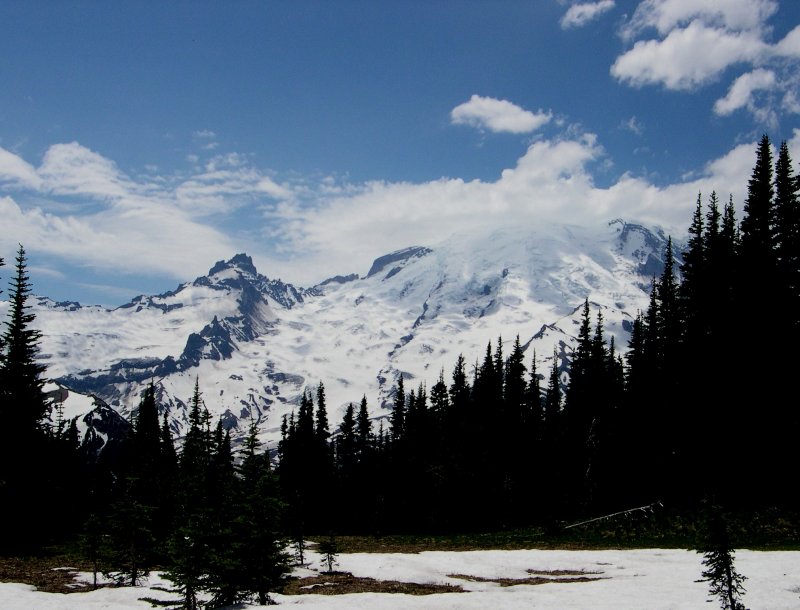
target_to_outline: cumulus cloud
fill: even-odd
[[[617,79],[635,86],[662,84],[668,89],[687,90],[715,79],[720,73],[733,64],[745,61],[751,62],[764,55],[768,47],[753,32],[731,32],[706,26],[701,21],[694,21],[686,27],[672,30],[664,40],[637,41],[631,49],[616,59],[610,71]]]
[[[518,134],[529,133],[538,129],[550,121],[552,117],[552,113],[540,111],[535,113],[526,110],[508,101],[476,95],[472,95],[469,101],[456,106],[451,112],[451,122],[458,125],[463,124],[495,132],[505,132]]]
[[[575,4],[570,7],[562,18],[560,22],[562,29],[576,28],[584,26],[615,7],[615,0],[600,0],[600,1]]]
[[[726,96],[717,100],[714,106],[714,112],[719,115],[726,116],[741,108],[747,108],[754,112],[758,111],[753,97],[757,91],[773,90],[777,82],[775,73],[770,70],[758,69],[738,77],[731,86]]]
[[[639,4],[632,17],[623,27],[621,31],[623,37],[629,39],[649,29],[655,29],[659,35],[664,36],[676,28],[685,26],[698,19],[709,26],[734,31],[754,30],[759,31],[763,29],[766,21],[777,11],[778,3],[773,0],[715,0],[711,2],[699,2],[695,0],[645,0]]]
[[[796,76],[800,67],[800,26],[796,27],[777,43],[770,40],[773,31],[768,21],[778,12],[777,0],[717,0],[713,2],[697,2],[693,0],[643,0],[620,30],[621,38],[632,45],[617,58],[611,67],[611,74],[619,81],[635,87],[658,86],[673,90],[694,91],[731,73],[735,75],[726,96],[716,101],[713,111],[719,116],[726,116],[744,108],[765,128],[773,127],[781,113],[796,113],[800,107],[800,80]]]
[[[776,46],[775,51],[777,55],[790,58],[795,58],[800,57],[800,25],[791,30]]]

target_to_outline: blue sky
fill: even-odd
[[[0,9],[0,253],[9,263],[19,241],[28,251],[35,291],[59,299],[116,305],[137,294],[163,291],[206,271],[215,261],[246,250],[264,274],[308,285],[335,273],[366,272],[373,257],[412,244],[431,245],[451,232],[519,222],[593,222],[618,216],[658,224],[675,233],[684,232],[698,192],[732,195],[739,208],[754,159],[754,144],[764,131],[777,143],[784,139],[800,154],[800,2],[771,0],[427,1],[299,1],[285,2],[3,2]]]

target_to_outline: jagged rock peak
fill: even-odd
[[[239,253],[227,261],[218,261],[209,271],[208,275],[210,276],[221,272],[227,269],[236,268],[243,272],[255,276],[259,275],[250,256],[244,253]]]
[[[424,256],[432,252],[430,248],[419,246],[412,246],[382,256],[375,259],[367,275],[369,277],[379,273],[389,265],[393,263],[398,263],[407,261],[411,259]]]

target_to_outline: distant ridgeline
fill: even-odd
[[[177,456],[166,419],[160,423],[153,386],[146,392],[122,444],[111,454],[81,452],[75,424],[54,423],[42,390],[43,367],[34,360],[39,339],[25,301],[30,290],[21,247],[11,285],[9,316],[0,346],[0,418],[13,432],[0,445],[0,504],[4,510],[1,552],[28,551],[50,542],[81,537],[88,557],[133,582],[151,565],[166,566],[189,604],[199,590],[211,591],[216,604],[231,604],[246,594],[257,594],[262,602],[288,569],[280,551],[286,538],[302,541],[306,533],[458,532],[541,525],[660,501],[675,511],[692,511],[706,497],[735,510],[779,509],[791,514],[798,510],[798,410],[793,399],[800,325],[800,186],[784,142],[774,165],[768,137],[761,139],[740,223],[735,219],[733,202],[699,194],[680,264],[668,240],[661,275],[653,278],[649,307],[634,319],[627,347],[606,339],[602,310],[583,304],[575,349],[566,371],[555,356],[548,370],[537,370],[536,355],[525,358],[520,341],[490,343],[472,371],[460,355],[449,374],[407,390],[402,374],[393,389],[391,418],[376,430],[365,397],[334,426],[329,422],[324,384],[304,392],[297,411],[284,418],[274,466],[259,448],[254,424],[241,451],[235,458],[223,424],[212,425],[197,384],[190,406],[189,427]],[[387,257],[372,274],[393,266]]]

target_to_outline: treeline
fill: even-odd
[[[634,319],[629,345],[623,356],[604,334],[601,309],[592,317],[588,299],[584,304],[577,342],[568,371],[569,383],[563,398],[556,353],[549,371],[538,371],[535,354],[526,360],[517,338],[506,356],[501,338],[468,373],[465,360],[460,356],[447,380],[443,371],[433,386],[406,390],[402,376],[394,389],[394,409],[387,426],[376,430],[367,415],[365,398],[357,411],[351,404],[331,441],[322,384],[317,392],[316,420],[312,393],[305,394],[297,415],[284,422],[278,462],[282,490],[298,530],[366,532],[495,530],[663,501],[677,510],[693,509],[705,497],[733,508],[800,508],[794,476],[800,463],[796,446],[800,420],[793,386],[800,315],[800,231],[799,186],[785,142],[773,167],[770,139],[761,138],[741,223],[737,223],[732,200],[722,206],[713,192],[705,205],[700,194],[689,230],[690,238],[679,270],[669,239],[662,276],[653,278],[649,307]]]
[[[369,416],[366,397],[347,408],[339,425],[329,423],[324,384],[303,393],[297,411],[283,421],[274,469],[268,453],[259,448],[254,421],[237,456],[221,423],[213,426],[197,386],[190,402],[189,428],[177,453],[166,420],[160,421],[153,386],[144,392],[126,439],[114,450],[95,455],[81,449],[75,424],[53,417],[41,387],[44,368],[36,359],[40,334],[32,328],[24,250],[20,247],[9,294],[10,310],[0,340],[0,416],[5,432],[0,448],[0,554],[31,552],[53,542],[76,540],[97,569],[134,583],[153,566],[167,570],[189,608],[196,608],[198,592],[211,596],[210,605],[226,605],[254,595],[263,603],[288,569],[282,550],[289,539],[301,546],[307,534],[478,531],[537,524],[548,526],[581,515],[663,501],[678,510],[690,510],[709,496],[731,508],[800,508],[796,489],[798,414],[792,386],[800,321],[800,185],[784,142],[775,165],[766,135],[759,145],[741,223],[736,220],[732,201],[721,206],[715,193],[698,200],[679,270],[669,241],[662,275],[653,279],[650,306],[634,319],[630,341],[624,353],[605,335],[601,309],[593,313],[588,298],[583,305],[577,343],[567,370],[562,370],[556,353],[543,371],[535,354],[525,355],[518,338],[509,347],[499,338],[471,368],[460,355],[448,374],[442,371],[435,383],[408,389],[402,376],[396,381],[391,417],[376,424]]]

